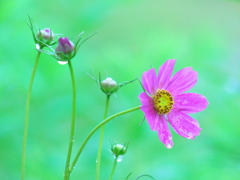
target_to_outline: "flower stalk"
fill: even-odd
[[[111,173],[109,179],[110,180],[112,180],[116,167],[117,163],[117,158],[114,158],[114,161]]]
[[[100,168],[101,162],[102,146],[104,137],[104,133],[105,127],[104,125],[101,127],[100,136],[98,148],[96,168],[96,180],[99,180],[100,178]],[[106,102],[104,115],[104,119],[106,119],[108,113],[110,98],[111,95],[106,95]]]
[[[25,176],[26,157],[26,149],[28,133],[29,117],[30,101],[32,89],[33,84],[35,75],[39,60],[41,53],[42,52],[38,51],[34,65],[32,72],[28,89],[26,103],[25,117],[24,126],[24,130],[22,146],[22,152],[21,169],[21,180],[24,180]]]
[[[140,106],[138,106],[133,108],[132,108],[115,114],[107,118],[100,123],[93,129],[92,130],[85,139],[79,149],[70,167],[69,168],[69,173],[72,173],[73,168],[75,167],[76,163],[78,160],[82,152],[82,151],[87,143],[88,141],[95,132],[104,125],[112,120],[117,117],[123,115],[137,110],[140,109]]]
[[[67,156],[66,163],[65,167],[64,180],[68,180],[70,175],[69,167],[72,151],[73,144],[74,140],[75,122],[76,108],[76,87],[74,74],[71,62],[71,60],[69,60],[68,63],[71,77],[72,85],[72,113],[71,126],[70,135],[68,151]]]
[[[109,180],[112,180],[114,173],[116,168],[117,162],[121,162],[124,154],[127,152],[128,144],[129,143],[125,143],[124,145],[122,144],[116,143],[112,145],[111,150],[112,153],[114,157],[114,160],[112,170],[110,175]]]

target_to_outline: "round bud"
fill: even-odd
[[[58,53],[70,54],[71,53],[74,51],[74,45],[66,36],[65,38],[61,37],[60,37],[58,41],[59,44],[58,45],[56,48],[55,52]]]
[[[125,154],[127,150],[126,146],[125,146],[121,144],[114,144],[111,149],[112,153],[116,156],[123,155]]]
[[[115,81],[111,78],[107,77],[109,78],[107,78],[101,82],[101,87],[104,93],[109,94],[110,94],[114,93],[117,89],[116,90],[117,85]]]
[[[38,35],[36,35],[39,40],[43,40],[52,41],[54,39],[54,35],[52,31],[50,30],[52,29],[46,28],[42,30],[41,30],[36,34]]]

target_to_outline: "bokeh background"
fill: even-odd
[[[73,61],[77,87],[77,116],[75,140],[73,154],[75,154],[83,140],[91,129],[102,120],[105,101],[105,95],[99,90],[97,85],[87,74],[92,71],[105,77],[107,75],[115,79],[119,83],[141,77],[142,73],[152,67],[157,69],[166,59],[177,59],[175,72],[184,67],[191,66],[200,74],[198,84],[190,91],[202,94],[208,98],[210,105],[205,111],[191,115],[200,122],[202,128],[201,135],[192,140],[185,139],[172,131],[173,135],[174,145],[172,149],[166,149],[157,136],[156,132],[151,131],[145,120],[140,126],[144,113],[138,111],[125,115],[114,120],[106,126],[101,174],[101,180],[108,179],[112,167],[113,157],[109,151],[112,141],[121,143],[130,142],[128,152],[117,166],[114,179],[123,180],[131,172],[130,180],[136,179],[139,175],[148,174],[152,176],[157,180],[208,180],[212,179],[225,180],[236,180],[240,179],[240,37],[240,1],[226,0],[109,0],[54,0],[50,1],[24,0],[0,0],[0,7],[0,120],[0,180],[13,180],[20,179],[21,153],[26,95],[32,69],[36,54],[35,46],[29,29],[26,23],[29,14],[40,29],[50,27],[55,33],[70,37],[74,41],[78,34],[84,30],[83,39],[97,31],[99,32],[84,44]],[[71,112],[71,86],[68,65],[59,65],[53,57],[42,54],[35,78],[31,99],[29,133],[27,152],[26,180],[58,180],[63,178],[68,142]],[[71,180],[88,180],[95,179],[95,165],[99,131],[91,139],[84,150],[71,176]],[[140,105],[138,95],[142,90],[141,85],[137,81],[124,87],[111,99],[109,113],[110,115],[123,110]],[[151,178],[143,177],[142,180]]]

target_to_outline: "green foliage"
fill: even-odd
[[[210,103],[206,111],[191,115],[199,121],[202,129],[201,135],[192,140],[184,139],[172,131],[174,143],[173,149],[166,149],[159,140],[156,133],[151,131],[146,122],[139,124],[143,118],[143,113],[139,111],[119,118],[115,121],[106,125],[101,174],[103,180],[108,177],[111,169],[112,155],[109,151],[109,140],[115,139],[119,142],[130,142],[128,152],[118,165],[114,176],[116,180],[122,180],[132,171],[130,179],[141,174],[149,174],[156,179],[172,180],[179,179],[190,180],[194,179],[199,180],[213,179],[224,180],[237,180],[240,176],[239,124],[240,75],[239,71],[240,63],[240,35],[240,14],[238,1],[211,0],[207,1],[175,0],[165,1],[161,0],[103,1],[54,0],[50,1],[23,0],[19,1],[1,1],[0,26],[1,37],[0,46],[0,100],[0,179],[8,180],[19,179],[20,175],[21,149],[26,93],[36,53],[34,42],[28,26],[24,20],[28,20],[28,13],[40,29],[51,28],[56,35],[61,33],[72,38],[76,37],[80,32],[84,31],[83,40],[95,32],[99,32],[82,45],[72,63],[75,72],[77,89],[77,107],[76,130],[73,154],[75,153],[90,130],[100,122],[104,109],[105,97],[96,84],[87,74],[92,71],[102,73],[106,71],[118,82],[124,82],[137,78],[141,78],[142,73],[152,67],[158,68],[166,59],[177,59],[175,70],[188,66],[192,67],[198,72],[199,80],[195,88],[191,92],[201,93],[207,97]],[[42,54],[38,67],[33,87],[30,110],[29,137],[27,147],[27,180],[40,180],[45,179],[58,180],[63,178],[64,167],[66,158],[71,112],[71,87],[70,76],[67,65],[60,66],[53,58]],[[74,170],[71,179],[94,179],[98,136],[96,133],[87,145]],[[116,97],[112,97],[109,111],[109,115],[141,104],[137,97],[142,90],[141,84],[136,81],[119,90]]]

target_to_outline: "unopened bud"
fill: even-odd
[[[66,36],[65,38],[61,37],[60,37],[58,41],[59,44],[57,46],[55,50],[56,54],[58,55],[59,59],[63,61],[67,61],[71,59],[72,57],[72,53],[73,53],[75,48],[74,43],[72,43]]]
[[[54,39],[54,35],[52,31],[50,30],[52,29],[46,28],[42,30],[41,30],[36,34],[38,35],[36,35],[39,40],[43,40],[52,41]]]
[[[112,94],[112,93],[116,92],[117,88],[116,90],[117,85],[115,81],[111,78],[107,78],[101,82],[101,89],[102,89],[104,93],[108,94]]]
[[[114,144],[111,149],[112,153],[116,156],[123,155],[126,153],[127,149],[127,147],[121,144]]]
[[[73,52],[74,50],[74,44],[66,37],[64,38],[60,37],[58,41],[59,43],[57,47],[56,48],[56,52],[61,52],[65,54],[69,54]]]

